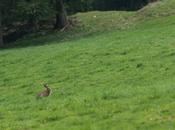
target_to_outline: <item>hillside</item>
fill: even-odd
[[[137,12],[93,12],[76,14],[76,16],[82,24],[79,28],[75,28],[69,32],[58,32],[52,33],[47,36],[31,39],[32,36],[16,42],[17,45],[22,44],[19,47],[0,50],[0,123],[0,129],[5,130],[117,130],[168,130],[173,130],[175,127],[175,104],[174,100],[175,96],[173,92],[175,89],[175,70],[174,66],[175,44],[175,22],[173,0],[165,0],[148,6]],[[36,100],[36,94],[44,88],[42,88],[42,83],[48,83],[53,90],[53,94],[47,98]],[[111,17],[115,19],[112,21],[107,21]],[[60,36],[65,36],[63,40]],[[41,45],[44,41],[46,43]]]

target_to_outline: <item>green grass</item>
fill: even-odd
[[[27,44],[34,41],[33,46],[17,48],[5,49],[0,51],[0,130],[174,130],[175,126],[175,81],[175,62],[174,58],[175,54],[175,18],[172,14],[165,17],[148,18],[149,20],[139,22],[140,17],[147,20],[147,16],[136,15],[137,12],[129,12],[131,13],[121,12],[125,14],[120,17],[124,17],[127,15],[132,17],[128,28],[121,29],[117,29],[120,25],[116,22],[116,28],[103,32],[107,25],[108,21],[103,25],[98,24],[101,20],[94,24],[98,27],[98,31],[103,33],[94,33],[97,31],[93,31],[86,37],[70,37],[66,40],[61,40],[55,36],[49,43],[50,36],[43,38],[23,40],[17,42],[17,44],[22,43]],[[53,88],[53,93],[50,97],[37,100],[36,93],[42,90],[42,83],[47,83]],[[88,14],[77,14],[82,20],[89,19],[90,21],[90,16],[95,14],[102,17],[109,17],[104,14],[111,12],[102,13],[98,12],[92,12]],[[37,42],[41,42],[44,38],[47,44],[34,46]],[[92,24],[85,28],[87,32],[91,30]],[[121,14],[117,12],[112,12],[117,17]],[[132,24],[133,19],[138,22]]]

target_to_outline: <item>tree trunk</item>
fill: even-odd
[[[56,14],[56,18],[55,29],[61,29],[65,27],[69,24],[67,16],[67,13],[64,6],[63,0],[56,0],[56,9],[57,13]]]
[[[1,9],[0,11],[0,47],[3,47],[4,46],[3,39],[2,26],[2,18]]]
[[[36,18],[32,17],[28,20],[28,22],[27,27],[28,31],[33,33],[34,31],[34,33],[38,31],[39,29],[38,23]]]

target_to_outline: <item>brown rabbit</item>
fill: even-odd
[[[52,91],[47,84],[44,84],[44,86],[46,89],[38,94],[37,96],[38,98],[41,97],[46,97],[50,96]]]

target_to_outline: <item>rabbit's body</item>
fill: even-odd
[[[45,90],[41,92],[36,96],[39,97],[46,97],[50,96],[52,91],[47,84],[45,86],[44,84]]]

